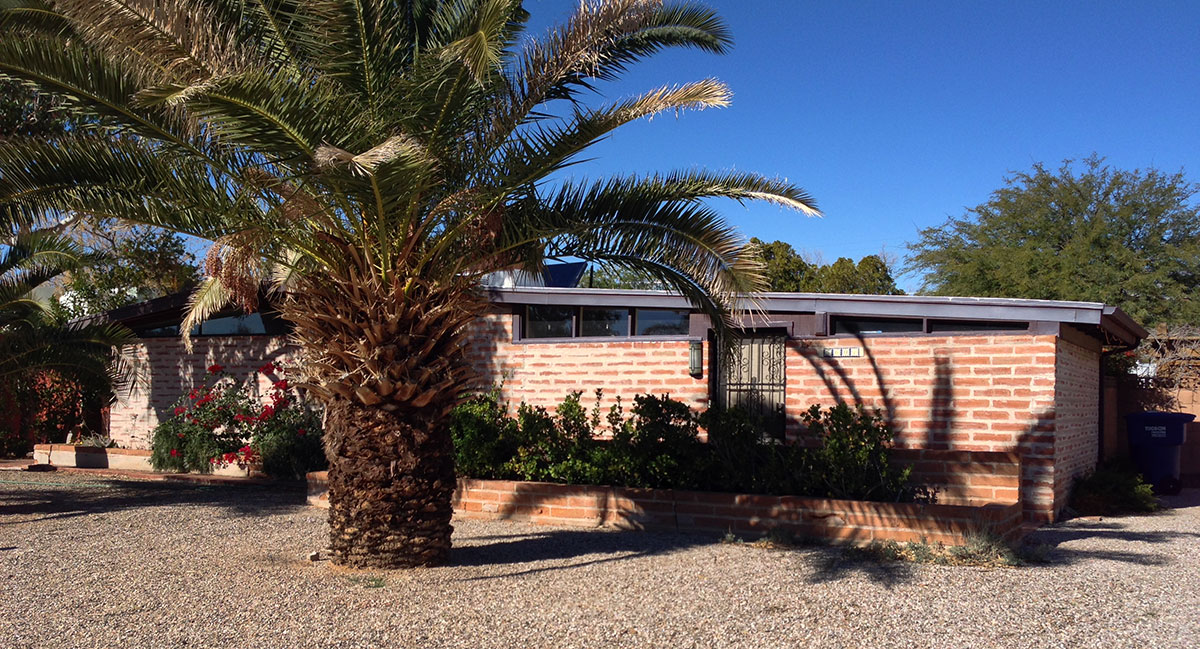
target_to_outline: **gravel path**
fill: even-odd
[[[778,552],[699,536],[548,528],[501,522],[456,521],[454,564],[444,568],[391,572],[353,572],[303,558],[325,544],[325,512],[305,507],[302,491],[268,487],[210,487],[102,479],[76,474],[0,471],[0,648],[157,647],[459,647],[475,649],[498,647],[1200,647],[1200,491],[1185,492],[1172,511],[1147,517],[1076,521],[1041,531],[1032,540],[1052,545],[1051,564],[1024,568],[986,569],[852,561],[830,547]]]

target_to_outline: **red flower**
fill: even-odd
[[[276,372],[278,368],[274,363],[269,361],[258,369],[259,373],[268,374]]]
[[[217,364],[213,364],[207,368],[207,371],[214,374],[222,372],[225,368],[221,365]]]
[[[183,433],[178,433],[177,436],[179,439],[183,439],[185,438],[185,434]]]
[[[239,449],[239,452],[245,454],[253,452],[251,446],[247,445]]]
[[[178,456],[179,452],[177,449],[171,449],[170,452],[170,456],[174,457]]]
[[[261,421],[265,421],[275,414],[275,407],[269,404],[263,406],[262,412],[258,419]]]
[[[238,413],[234,417],[235,422],[244,422],[252,419],[243,414]]]
[[[279,390],[286,390],[288,387],[288,382],[286,379],[282,379],[274,383],[274,387]]]
[[[215,464],[218,462],[218,458],[214,457],[213,457],[209,459],[210,464]]]
[[[174,410],[174,414],[177,416],[186,412],[186,408],[182,407],[176,407]]]
[[[297,431],[297,435],[302,436],[306,435],[306,430],[303,428],[299,428]]]
[[[198,399],[200,395],[198,390],[194,388],[189,392],[189,398],[193,400],[194,400]]]

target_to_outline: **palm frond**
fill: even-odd
[[[15,36],[8,34],[0,38],[0,79],[17,81],[66,99],[75,111],[99,118],[105,129],[127,131],[168,144],[191,149],[195,148],[188,123],[181,115],[162,106],[135,107],[130,100],[148,83],[141,73],[124,62],[107,57],[102,53],[75,43],[69,39],[41,34]]]
[[[217,277],[207,277],[197,286],[189,297],[187,310],[180,326],[181,336],[186,349],[190,352],[192,348],[191,330],[230,304],[233,299],[233,295]]]
[[[577,109],[572,119],[562,126],[535,125],[514,134],[501,150],[499,164],[505,182],[511,186],[518,186],[535,181],[563,168],[577,155],[618,128],[635,120],[651,117],[665,111],[699,110],[728,106],[730,94],[726,86],[715,80],[711,79],[679,86],[659,88],[634,98],[596,109]]]
[[[210,166],[207,160],[157,149],[141,139],[70,135],[53,141],[31,138],[11,138],[0,143],[0,223],[11,226],[43,223],[71,213],[98,215],[166,228],[189,235],[213,239],[245,226],[245,222],[260,218],[263,206],[235,179]],[[229,166],[240,164],[235,158],[220,158]]]

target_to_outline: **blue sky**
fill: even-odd
[[[625,127],[590,151],[593,160],[572,168],[571,175],[587,177],[696,167],[749,170],[788,178],[814,195],[826,216],[815,220],[765,205],[720,204],[723,213],[748,236],[787,241],[798,249],[821,254],[829,262],[842,255],[856,258],[884,250],[901,256],[920,228],[937,225],[986,200],[1008,172],[1098,153],[1116,167],[1184,171],[1200,182],[1200,2],[806,2],[778,0],[709,0],[730,26],[736,43],[731,53],[720,57],[681,49],[638,64],[624,80],[603,87],[606,97],[622,97],[655,87],[715,76],[732,87],[732,108],[667,116]],[[577,4],[572,0],[527,0],[534,35],[568,15]],[[919,282],[911,276],[901,283],[911,291]]]

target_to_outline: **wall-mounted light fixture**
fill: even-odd
[[[698,340],[689,342],[689,364],[688,369],[691,376],[697,378],[701,378],[703,371],[703,341]]]

